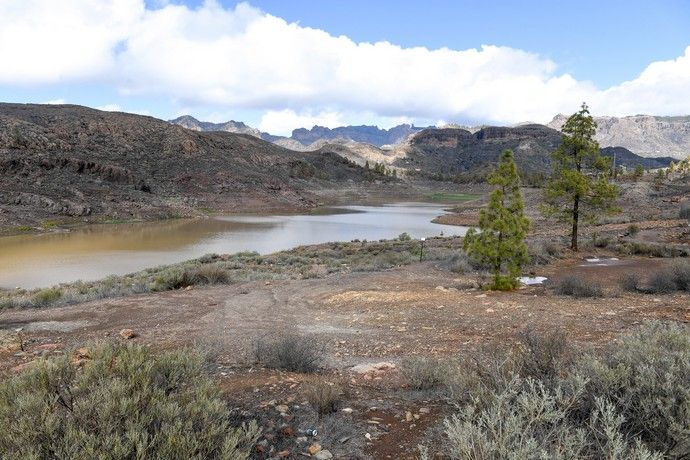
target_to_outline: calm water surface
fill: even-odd
[[[4,237],[0,238],[0,287],[11,288],[18,286],[26,288],[42,287],[64,282],[99,279],[111,274],[126,274],[149,267],[192,259],[208,253],[233,253],[241,251],[255,251],[265,254],[301,245],[358,239],[376,240],[393,238],[405,231],[415,238],[439,235],[442,231],[445,235],[464,234],[466,228],[431,223],[432,218],[445,213],[439,204],[401,203],[381,206],[344,206],[322,210],[318,214],[281,216],[234,215],[200,219],[183,219],[159,222],[87,226],[70,232]]]

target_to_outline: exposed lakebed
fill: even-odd
[[[358,239],[376,240],[394,238],[404,232],[415,238],[439,235],[462,235],[467,228],[431,223],[432,219],[444,213],[442,205],[421,203],[399,203],[379,206],[342,206],[320,209],[310,215],[238,215],[193,219],[179,219],[167,221],[87,226],[67,232],[56,232],[38,235],[23,235],[0,238],[0,287],[7,288],[21,287],[25,288],[44,287],[63,282],[98,279],[113,274],[121,275],[154,266],[179,262],[210,253],[234,253],[242,251],[254,251],[265,254],[302,245]]]

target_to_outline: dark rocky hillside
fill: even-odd
[[[24,225],[37,225],[45,219],[76,218],[91,220],[106,218],[155,218],[198,214],[201,208],[228,211],[246,210],[295,209],[313,206],[316,202],[309,190],[321,187],[332,187],[337,180],[364,181],[363,169],[336,155],[294,152],[247,135],[222,132],[196,132],[150,117],[122,113],[104,112],[79,106],[0,104],[0,229]]]
[[[524,174],[541,174],[550,172],[550,155],[559,146],[561,139],[560,132],[542,125],[532,124],[515,127],[485,127],[474,133],[463,129],[456,128],[425,130],[413,136],[407,149],[407,156],[396,160],[394,165],[408,168],[421,174],[454,176],[459,174],[482,175],[492,167],[503,150],[510,149],[514,151],[517,165]],[[633,167],[640,164],[647,168],[667,166],[672,158],[643,158],[623,148],[616,148],[618,165]],[[609,147],[601,152],[607,155],[613,155],[614,149]]]
[[[613,158],[615,154],[615,164],[629,168],[633,168],[638,165],[640,165],[646,169],[652,169],[668,167],[675,158],[669,157],[644,157],[637,155],[624,147],[606,147],[601,149],[601,153],[606,156]]]

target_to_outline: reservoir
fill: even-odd
[[[463,235],[467,228],[431,223],[434,218],[445,213],[442,205],[422,203],[397,203],[388,205],[372,206],[351,205],[321,208],[308,215],[237,215],[149,222],[95,225],[76,228],[68,232],[58,232],[36,235],[20,235],[0,238],[0,288],[27,288],[46,287],[65,282],[100,279],[112,274],[121,275],[160,265],[180,262],[210,253],[229,254],[244,251],[253,251],[266,254],[299,246],[337,241],[392,239],[404,232],[415,238],[443,235]]]

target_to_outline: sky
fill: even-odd
[[[238,120],[274,134],[287,135],[297,127],[373,124],[387,128],[403,122],[418,125],[467,124],[511,124],[529,121],[545,123],[559,113],[572,113],[586,100],[595,115],[690,115],[690,1],[585,0],[569,2],[524,1],[378,0],[255,0],[244,2],[225,0],[0,0],[0,101],[79,104],[101,109],[133,112],[168,119],[184,114],[215,122]]]

